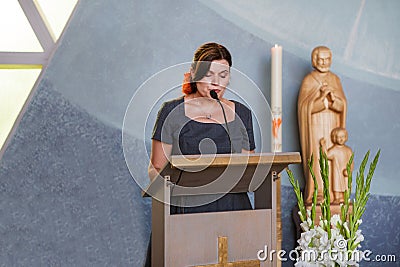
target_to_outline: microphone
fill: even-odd
[[[231,138],[227,121],[226,116],[226,114],[223,106],[218,97],[217,92],[216,94],[215,90],[211,90],[210,92],[210,96],[218,102],[221,107],[223,114],[226,128],[229,140],[230,150],[231,154],[232,152],[232,145]]]
[[[210,92],[210,96],[214,99],[218,101],[219,101],[219,99],[217,93],[216,94],[215,90],[211,90]]]

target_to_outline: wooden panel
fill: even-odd
[[[271,210],[252,210],[250,211],[215,212],[196,214],[191,214],[175,215],[169,216],[169,220],[165,242],[165,246],[169,248],[169,253],[166,260],[166,266],[175,267],[186,266],[203,265],[217,263],[218,259],[218,236],[225,236],[229,239],[228,252],[228,261],[231,262],[257,259],[257,252],[263,249],[267,245],[268,249],[272,249],[271,230]],[[272,266],[270,261],[261,262],[262,267]]]
[[[219,236],[218,239],[218,263],[214,264],[207,265],[203,265],[193,266],[196,267],[260,267],[260,260],[249,260],[241,261],[229,262],[228,259],[228,238],[223,236]]]
[[[216,193],[239,192],[254,192],[263,182],[268,173],[273,169],[275,172],[280,173],[288,164],[301,163],[301,158],[298,152],[282,153],[232,154],[203,155],[201,158],[199,155],[173,156],[171,160],[172,164],[167,165],[162,171],[160,175],[146,190],[142,196],[154,196],[160,188],[160,181],[166,176],[170,177],[171,182],[180,186],[189,187],[194,187],[186,190],[183,188],[175,187],[174,191],[174,195],[212,194]],[[205,185],[210,185],[205,188],[198,188]]]
[[[196,167],[217,167],[229,165],[242,165],[273,164],[290,164],[301,163],[300,153],[296,152],[279,152],[277,153],[265,153],[243,154],[221,154],[199,155],[185,155],[183,156],[179,155],[171,157],[171,162],[173,167],[181,169]]]
[[[183,187],[191,187],[189,188],[182,188],[176,187],[174,190],[173,195],[213,194],[219,193],[238,192],[248,192],[258,188],[259,184],[266,178],[266,174],[268,174],[270,167],[262,166],[253,166],[255,165],[246,167],[242,166],[230,166],[227,168],[208,168],[200,172],[183,172],[179,175],[171,176],[171,182],[176,183]],[[250,189],[252,181],[254,186]]]
[[[272,189],[272,178],[270,174],[269,174],[260,187],[255,191],[254,196],[254,203],[255,209],[271,209],[273,208],[272,197],[273,196]]]
[[[151,250],[151,258],[152,266],[164,266],[165,262],[165,256],[167,252],[168,254],[168,249],[165,245],[166,229],[168,226],[168,218],[170,217],[169,206],[158,200],[154,199],[152,201],[152,232],[151,241],[152,245]],[[163,191],[162,189],[159,195],[161,199],[169,198],[169,187],[165,186]],[[165,180],[164,185],[167,184]]]
[[[152,209],[152,230],[151,241],[152,247],[151,245],[152,265],[155,266],[163,266],[164,264],[164,241],[164,215],[163,211],[164,205],[157,201],[153,200]]]

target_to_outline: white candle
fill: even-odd
[[[282,152],[282,46],[275,45],[275,46],[271,48],[271,103],[272,119],[272,123],[271,144],[271,148],[272,152]]]

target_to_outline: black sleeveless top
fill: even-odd
[[[182,97],[164,103],[159,111],[153,131],[152,139],[160,141],[168,144],[172,144],[172,155],[218,154],[235,153],[241,153],[242,149],[249,150],[254,150],[255,148],[251,111],[241,103],[234,101],[236,114],[233,121],[228,122],[228,127],[231,140],[230,143],[225,124],[213,123],[204,123],[193,120],[189,118],[185,115],[184,104],[184,98]],[[205,205],[194,207],[188,207],[182,208],[171,206],[171,214],[178,213],[192,213],[203,212],[226,211],[251,209],[251,205],[247,193],[228,193],[217,200]],[[190,197],[183,197],[187,199]]]
[[[165,102],[160,109],[153,131],[152,139],[160,141],[168,144],[172,144],[172,155],[209,154],[218,154],[231,153],[229,138],[225,124],[213,123],[204,123],[193,120],[189,118],[185,115],[184,104],[184,97]],[[245,106],[239,102],[233,101],[235,105],[235,117],[233,121],[228,122],[229,134],[231,138],[232,148],[232,153],[241,153],[242,149],[249,150],[254,150],[255,148],[251,111]]]

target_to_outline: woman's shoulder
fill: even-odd
[[[162,106],[161,107],[162,110],[167,110],[169,111],[173,109],[183,102],[183,97],[184,96],[180,97],[163,102]]]
[[[236,100],[229,100],[234,103],[235,107],[235,112],[238,114],[247,113],[251,113],[251,111],[247,106],[240,102]]]
[[[250,108],[249,108],[244,104],[236,100],[229,100],[232,101],[234,103],[235,107],[235,112],[237,116],[242,120],[240,121],[246,122],[250,121],[252,118],[252,113]]]

